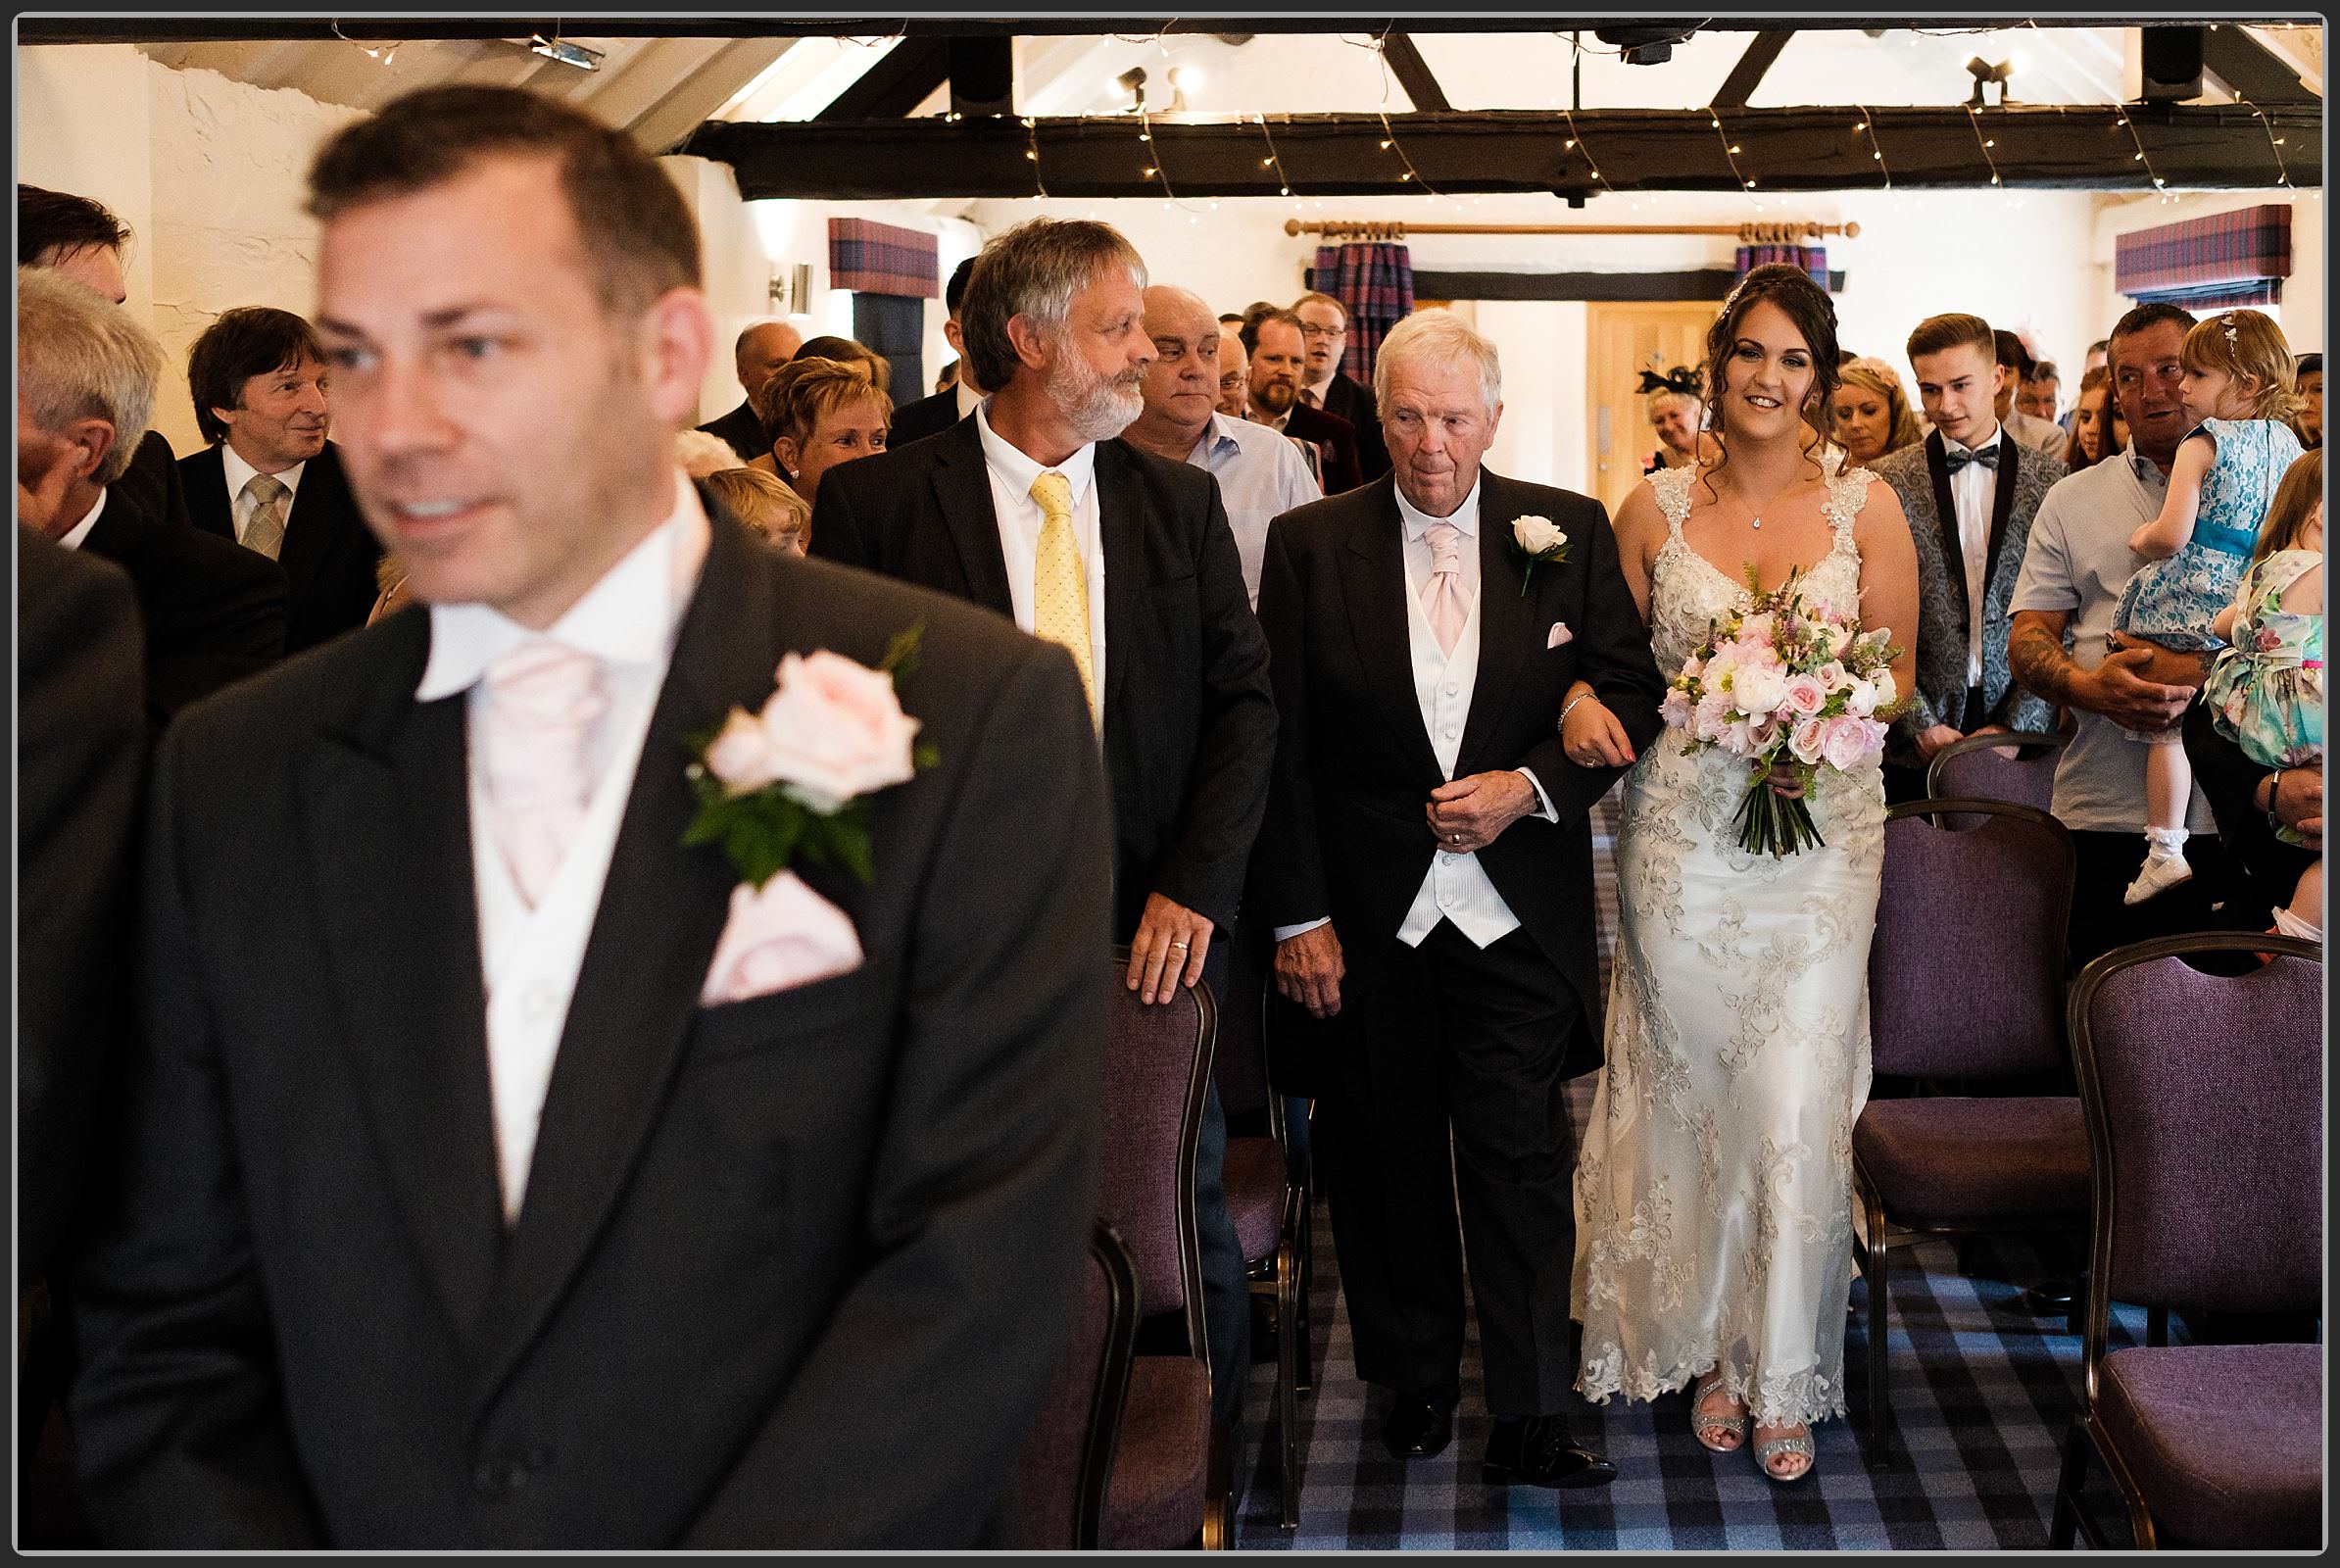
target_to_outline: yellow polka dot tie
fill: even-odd
[[[1095,720],[1098,715],[1098,701],[1094,675],[1088,578],[1073,533],[1071,484],[1064,473],[1048,469],[1035,478],[1029,493],[1043,510],[1044,519],[1038,542],[1034,586],[1034,633],[1066,648],[1074,660]]]

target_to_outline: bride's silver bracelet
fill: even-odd
[[[1585,701],[1597,701],[1596,693],[1588,691],[1565,704],[1560,718],[1560,725],[1564,726],[1568,716],[1575,707]]]

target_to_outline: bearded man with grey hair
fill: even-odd
[[[966,361],[989,396],[973,416],[931,438],[829,470],[816,495],[809,553],[978,602],[1070,651],[1090,695],[1111,788],[1115,843],[1113,939],[1131,947],[1124,983],[1149,1005],[1209,975],[1223,994],[1224,947],[1265,805],[1277,727],[1262,639],[1216,480],[1205,469],[1161,458],[1118,438],[1144,410],[1143,383],[1157,351],[1145,322],[1146,265],[1123,235],[1104,223],[1036,219],[995,237],[978,257],[961,309]],[[1219,1181],[1225,1125],[1210,1094],[1196,1179],[1215,1419],[1232,1438],[1248,1357],[1248,1313],[1241,1253]],[[1033,833],[1052,836],[1062,825],[1035,821]]]
[[[1495,347],[1447,312],[1410,316],[1380,347],[1374,392],[1393,469],[1378,481],[1282,514],[1269,525],[1259,599],[1281,723],[1271,803],[1245,912],[1275,930],[1277,990],[1320,1021],[1313,1136],[1363,1380],[1387,1392],[1382,1440],[1393,1458],[1429,1457],[1450,1442],[1465,1333],[1463,1256],[1466,1244],[1492,1428],[1480,1473],[1488,1485],[1594,1486],[1615,1478],[1580,1395],[1570,1322],[1574,1150],[1564,1086],[1602,1063],[1588,812],[1621,770],[1576,765],[1560,748],[1563,698],[1575,678],[1588,682],[1640,749],[1656,739],[1663,689],[1604,509],[1584,496],[1498,476],[1483,465],[1503,412]]]
[[[277,661],[285,649],[287,581],[279,566],[262,554],[157,514],[147,500],[114,488],[128,470],[150,425],[165,354],[151,332],[120,306],[56,269],[21,266],[18,275],[19,483],[42,501],[36,527],[58,543],[114,561],[131,577],[144,632],[147,718],[158,729],[181,708]]]

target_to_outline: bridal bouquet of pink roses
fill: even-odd
[[[1820,767],[1847,770],[1882,751],[1889,720],[1905,707],[1888,665],[1903,650],[1887,645],[1887,629],[1867,630],[1832,605],[1804,597],[1796,573],[1766,595],[1748,567],[1752,603],[1710,624],[1708,636],[1671,682],[1660,711],[1666,723],[1685,735],[1684,754],[1715,747],[1748,760],[1751,782],[1735,819],[1741,848],[1781,858],[1812,844],[1825,844],[1801,792],[1784,796],[1773,787],[1775,780],[1790,780],[1807,791]]]

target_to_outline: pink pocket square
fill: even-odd
[[[1558,648],[1573,640],[1573,633],[1564,621],[1556,621],[1552,624],[1547,640],[1546,649]]]
[[[865,956],[852,922],[843,911],[793,874],[782,871],[756,890],[743,882],[734,887],[728,915],[699,999],[702,1006],[740,1002],[851,972],[861,965]]]

